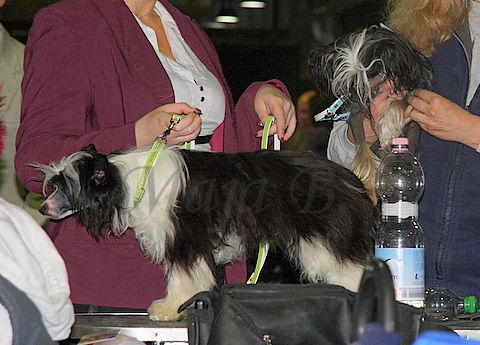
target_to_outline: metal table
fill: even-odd
[[[473,340],[480,340],[480,320],[464,320],[460,319],[458,320],[448,321],[443,324],[453,330],[462,337],[466,339]]]
[[[118,332],[121,334],[132,337],[144,342],[169,343],[173,342],[178,343],[184,343],[188,344],[188,338],[187,325],[185,321],[153,321],[149,319],[147,313],[94,313],[90,314],[75,314],[75,322],[72,328],[70,338],[79,340],[82,336],[95,333],[101,333]]]
[[[148,313],[93,313],[91,314],[76,314],[75,324],[73,325],[70,337],[72,339],[80,339],[82,336],[95,333],[107,333],[114,332],[135,338],[141,341],[159,344],[168,343],[181,343],[188,344],[188,338],[187,325],[185,321],[162,322],[163,321],[151,321],[148,317]],[[480,340],[480,320],[455,320],[442,323],[441,324],[451,329],[464,338],[471,340]]]

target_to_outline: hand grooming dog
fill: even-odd
[[[351,170],[361,179],[375,203],[375,175],[380,160],[390,149],[391,139],[402,135],[409,137],[409,148],[414,154],[418,146],[419,126],[411,121],[406,127],[404,114],[407,104],[405,99],[409,91],[418,88],[430,89],[432,76],[431,67],[428,60],[398,35],[386,28],[374,26],[346,36],[328,47],[313,49],[309,56],[310,76],[320,92],[333,99],[343,97],[350,114],[349,121],[356,144],[356,155]],[[379,140],[370,147],[366,144],[363,124],[366,117],[369,121]],[[373,107],[380,108],[379,114],[374,114]]]
[[[171,148],[161,151],[149,177],[145,193],[138,206],[132,207],[137,182],[148,155],[148,151],[137,150],[124,154],[106,156],[97,152],[92,144],[85,149],[49,166],[36,164],[45,174],[44,187],[54,189],[40,212],[56,220],[74,214],[96,239],[110,230],[117,236],[132,227],[145,253],[155,262],[163,262],[167,275],[168,282],[166,298],[153,302],[149,309],[150,318],[158,320],[171,320],[181,317],[177,312],[180,305],[198,292],[211,289],[216,285],[214,264],[223,264],[242,257],[249,250],[256,251],[260,241],[268,242],[271,247],[284,251],[301,270],[305,278],[312,282],[323,281],[344,286],[352,290],[357,290],[364,265],[373,252],[373,234],[377,219],[377,212],[358,178],[348,170],[334,163],[322,159],[313,153],[264,152],[231,154],[196,152]]]

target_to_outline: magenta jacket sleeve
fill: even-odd
[[[224,147],[226,152],[248,152],[260,150],[260,138],[256,138],[255,134],[260,128],[257,124],[259,119],[254,107],[254,102],[255,96],[260,87],[265,83],[272,84],[281,90],[289,97],[291,97],[287,87],[279,80],[274,79],[266,82],[256,82],[251,84],[244,92],[239,99],[235,107],[234,118],[225,122]]]
[[[94,49],[109,48],[100,42],[92,29],[75,22],[71,22],[63,12],[50,10],[39,12],[31,29],[25,52],[25,73],[22,85],[23,101],[20,127],[17,135],[16,174],[30,191],[41,192],[40,174],[28,165],[33,162],[48,164],[72,153],[91,143],[95,144],[100,151],[107,153],[126,150],[135,146],[134,119],[126,118],[123,110],[114,104],[121,95],[113,91],[111,95],[95,90],[94,78],[104,78],[107,91],[108,89],[109,70],[104,70],[105,76],[99,75],[98,63],[91,58],[96,54],[86,54]]]

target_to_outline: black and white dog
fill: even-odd
[[[168,284],[166,298],[153,302],[149,309],[150,318],[158,320],[172,320],[181,317],[177,312],[180,305],[198,292],[212,289],[216,283],[214,266],[240,258],[249,251],[256,252],[260,241],[268,242],[270,247],[284,251],[295,265],[302,271],[304,278],[312,282],[322,281],[341,285],[351,290],[358,288],[364,265],[372,255],[374,231],[378,220],[378,214],[358,178],[348,170],[311,152],[264,152],[231,154],[196,152],[169,148],[161,151],[149,177],[145,193],[140,203],[133,207],[136,185],[149,152],[145,150],[136,150],[123,154],[106,156],[97,152],[92,144],[83,150],[48,166],[36,164],[45,174],[44,187],[50,186],[53,190],[43,206],[42,213],[54,219],[60,219],[72,214],[88,229],[93,237],[98,238],[110,230],[117,236],[132,227],[144,251],[156,263],[163,262],[167,273]]]

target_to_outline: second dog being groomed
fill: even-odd
[[[42,212],[51,218],[60,219],[73,214],[97,239],[110,231],[119,236],[129,228],[133,229],[145,253],[155,262],[164,264],[168,282],[166,298],[153,302],[149,309],[150,318],[158,320],[173,320],[181,317],[177,311],[180,305],[198,292],[212,289],[216,284],[214,265],[229,262],[257,249],[261,241],[268,242],[271,248],[282,250],[299,269],[307,280],[314,282],[321,281],[341,285],[354,291],[358,288],[364,265],[373,253],[373,235],[378,219],[378,214],[359,179],[350,171],[311,152],[300,153],[267,151],[252,153],[226,154],[188,151],[170,147],[161,151],[149,177],[143,198],[133,207],[136,185],[149,152],[145,150],[136,150],[123,154],[107,156],[99,153],[91,146],[49,166],[36,164],[45,173],[44,187],[50,186],[53,191],[45,202]]]
[[[417,88],[429,89],[431,87],[432,69],[428,60],[399,35],[384,27],[372,27],[347,35],[330,46],[313,49],[309,57],[310,76],[313,82],[326,98],[337,99],[337,104],[343,104],[343,110],[349,113],[348,126],[341,125],[351,131],[352,138],[347,141],[355,140],[355,154],[351,169],[363,182],[373,201],[376,202],[375,181],[376,171],[381,159],[390,151],[391,139],[400,136],[409,136],[409,148],[412,153],[416,152],[421,128],[414,122],[409,122],[405,116],[408,93]],[[350,157],[330,157],[334,160],[346,166]],[[333,149],[337,155],[346,154],[341,151],[344,141]],[[333,146],[330,141],[329,149]]]

